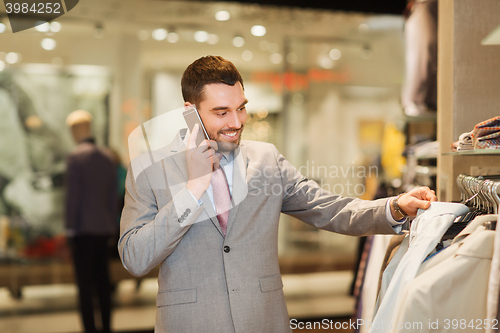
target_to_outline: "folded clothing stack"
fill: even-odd
[[[460,151],[473,150],[474,146],[472,136],[472,132],[467,132],[461,134],[458,141],[452,143],[451,148],[452,151],[457,152],[455,151]]]
[[[500,115],[477,124],[471,132],[462,133],[460,136],[458,141],[452,143],[451,150],[454,151],[461,151],[477,149],[500,149]]]
[[[460,135],[458,143],[457,151],[472,150],[474,149],[473,141],[471,132],[467,132],[469,133],[464,133]]]
[[[471,132],[474,146],[474,149],[500,149],[500,116],[498,116],[487,120],[480,123],[475,126],[473,131]]]

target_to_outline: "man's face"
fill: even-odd
[[[210,139],[219,142],[224,142],[231,143],[235,145],[239,145],[244,125],[247,119],[246,105],[247,101],[241,83],[239,82],[232,86],[222,83],[216,83],[205,85],[204,90],[204,98],[197,107]],[[188,101],[186,104],[189,105]]]

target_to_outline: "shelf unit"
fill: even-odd
[[[462,151],[452,152],[448,152],[442,153],[442,155],[447,156],[447,155],[456,156],[463,156],[472,155],[476,156],[481,155],[500,155],[500,149],[475,149],[477,150]]]
[[[471,131],[477,123],[498,115],[500,72],[495,69],[500,68],[500,57],[498,57],[498,48],[487,45],[482,45],[482,41],[498,26],[498,12],[500,12],[500,1],[496,0],[440,0],[439,4],[438,55],[438,107],[437,132],[440,145],[440,153],[438,157],[438,169],[437,192],[439,200],[446,201],[460,201],[460,193],[456,181],[460,173],[471,175],[474,170],[489,170],[500,165],[500,152],[486,150],[479,152],[474,151],[450,153],[450,146],[462,133]]]

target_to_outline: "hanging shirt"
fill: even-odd
[[[454,203],[436,202],[432,202],[430,207],[426,211],[419,209],[416,219],[412,223],[409,236],[409,246],[407,251],[402,258],[390,283],[385,296],[372,323],[365,323],[370,326],[370,333],[375,332],[389,332],[396,325],[395,318],[396,309],[400,306],[400,297],[401,293],[404,289],[415,277],[421,264],[425,258],[436,246],[446,231],[452,224],[457,216],[462,215],[469,211],[468,207],[462,204]]]
[[[500,308],[499,304],[500,292],[500,233],[497,232],[494,243],[494,249],[489,279],[487,301],[487,319],[491,322],[495,319],[500,320]],[[487,333],[498,332],[498,329],[494,330],[491,327],[486,330]],[[497,229],[500,221],[500,213],[497,218]]]
[[[486,303],[487,288],[495,235],[495,231],[485,230],[484,226],[479,226],[476,231],[463,240],[456,249],[450,247],[444,250],[443,253],[456,251],[453,255],[422,273],[409,284],[401,294],[402,304],[396,309],[395,318],[396,325],[389,332],[393,333],[458,332],[468,332],[483,331],[492,322],[486,323]]]

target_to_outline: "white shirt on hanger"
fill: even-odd
[[[370,333],[379,332],[389,332],[397,323],[395,322],[396,310],[400,305],[400,297],[401,293],[404,289],[415,277],[421,264],[425,258],[436,246],[446,231],[452,224],[457,216],[465,214],[469,211],[468,207],[462,204],[441,202],[432,202],[430,207],[426,210],[419,209],[417,217],[412,223],[409,238],[409,247],[398,266],[390,283],[385,296],[372,323],[367,323],[370,327]]]

